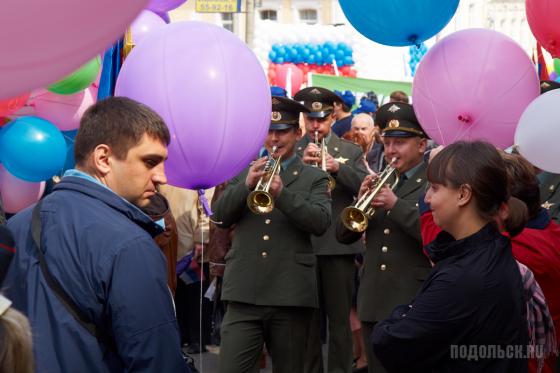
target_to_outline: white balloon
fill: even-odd
[[[543,94],[536,98],[525,110],[520,118],[516,131],[514,139],[520,153],[529,161],[534,165],[543,170],[555,173],[560,173],[560,148],[557,141],[560,137],[560,117],[557,110],[560,106],[560,89],[556,89]]]

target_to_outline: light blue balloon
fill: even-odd
[[[49,179],[60,172],[63,168],[66,159],[67,147],[64,137],[58,128],[51,123],[41,118],[30,116],[24,116],[13,121],[5,126],[0,142],[0,147],[2,154],[2,162],[5,168],[12,174],[21,179],[32,182],[37,182]]]
[[[460,0],[339,0],[342,10],[353,27],[364,36],[378,43],[391,46],[397,46],[418,45],[441,31],[454,15]]]

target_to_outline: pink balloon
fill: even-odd
[[[1,5],[0,18],[0,45],[3,52],[0,61],[0,99],[8,99],[54,82],[69,74],[107,48],[123,34],[126,28],[146,5],[149,0],[48,0],[4,0]]]
[[[423,128],[435,142],[445,145],[461,140],[484,139],[503,149],[513,145],[515,129],[521,115],[530,102],[539,95],[539,81],[535,67],[523,49],[510,38],[495,31],[483,29],[470,29],[456,32],[444,38],[428,51],[420,63],[413,82],[413,100],[415,112]]]
[[[146,8],[157,13],[162,13],[175,9],[187,1],[185,0],[151,0]]]
[[[15,177],[11,174],[0,164],[0,192],[3,206],[5,211],[9,213],[16,213],[38,201],[44,192],[45,186],[45,182],[28,182]]]
[[[97,91],[94,87],[90,87],[85,90],[72,95],[59,95],[48,91],[38,96],[30,102],[35,108],[35,112],[37,116],[47,120],[53,124],[62,131],[66,131],[73,130],[79,127],[80,120],[86,110],[96,102]]]
[[[151,11],[143,10],[140,14],[134,21],[131,25],[132,39],[133,43],[137,45],[148,35],[155,30],[165,26],[166,22],[158,15]]]

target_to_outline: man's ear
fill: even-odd
[[[302,138],[303,134],[302,129],[298,127],[298,128],[295,129],[296,139],[296,141],[298,141]]]
[[[421,138],[418,143],[418,147],[419,153],[423,154],[426,152],[427,146],[427,139],[425,138]]]
[[[104,176],[108,174],[111,170],[111,157],[113,154],[109,146],[105,144],[100,144],[96,146],[91,155],[92,159],[93,166],[96,172]]]
[[[470,186],[465,184],[464,184],[459,187],[458,205],[462,207],[466,205],[471,201],[472,197],[472,190]]]

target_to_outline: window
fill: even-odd
[[[264,10],[260,11],[260,16],[261,20],[266,20],[277,21],[277,11],[275,10]]]
[[[317,10],[313,9],[302,9],[300,10],[299,11],[299,17],[301,22],[308,24],[316,24],[317,22]]]
[[[233,15],[233,13],[223,13],[221,14],[222,22],[222,27],[232,32],[234,32]]]

